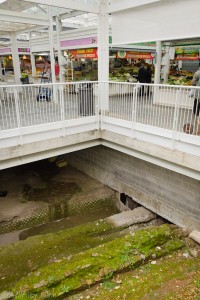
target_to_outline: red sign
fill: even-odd
[[[75,58],[79,59],[84,58],[98,58],[97,49],[98,48],[89,48],[85,49],[71,50],[69,52],[69,58]]]
[[[121,58],[138,59],[154,59],[154,55],[152,53],[146,52],[141,52],[125,51],[118,51],[117,56],[117,58]]]
[[[178,55],[174,58],[177,60],[199,60],[199,56],[197,54],[195,55]]]

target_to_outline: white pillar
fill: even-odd
[[[109,16],[107,12],[108,1],[106,0],[99,0],[100,12],[98,15],[98,78],[99,82],[106,81],[110,80],[109,79]],[[101,103],[101,108],[104,110],[108,110],[109,94],[109,85],[104,83],[99,85],[99,99]]]
[[[32,77],[36,77],[36,68],[35,57],[34,53],[31,52],[30,55],[31,63],[32,73]]]
[[[32,52],[31,37],[31,32],[29,35],[29,40],[30,54],[31,66],[32,72],[32,76],[33,78],[36,77],[36,71],[35,56],[33,52]]]
[[[55,71],[55,66],[54,49],[53,32],[53,24],[52,11],[51,13],[52,9],[51,7],[48,7],[49,23],[50,21],[49,28],[49,36],[50,50],[51,66],[51,71],[52,83],[55,83],[56,82]]]
[[[164,56],[163,59],[164,66],[163,69],[163,82],[164,84],[167,83],[169,74],[170,64],[170,54],[169,56],[170,47],[168,44],[166,47],[166,51]]]
[[[0,80],[3,81],[2,68],[2,57],[0,57]]]
[[[19,84],[20,84],[21,72],[20,68],[20,64],[18,52],[18,47],[16,35],[13,33],[12,32],[11,39],[11,46],[13,62],[14,72],[15,78],[15,82]]]
[[[156,59],[155,70],[154,83],[156,84],[160,84],[160,78],[161,68],[162,52],[162,45],[161,41],[157,41],[159,42],[156,42]]]
[[[64,75],[62,71],[61,73],[62,57],[62,52],[60,44],[60,33],[61,31],[60,20],[58,16],[56,16],[56,24],[57,40],[57,45],[58,49],[57,47],[58,53],[58,62],[60,67],[59,78],[60,82],[65,82],[65,73]]]

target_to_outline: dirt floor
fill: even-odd
[[[0,245],[4,244],[5,240],[2,234],[30,227],[40,224],[61,219],[73,215],[79,215],[86,210],[90,216],[90,220],[94,219],[93,214],[89,211],[96,210],[97,218],[100,218],[102,213],[104,218],[112,213],[112,211],[109,212],[109,207],[105,208],[106,200],[115,197],[115,192],[106,186],[94,179],[68,165],[61,167],[57,165],[58,160],[52,161],[45,160],[0,171],[0,191],[8,193],[5,197],[0,197]],[[81,217],[73,219],[72,216],[66,223],[80,223],[78,219],[88,218],[83,213]],[[14,241],[18,240],[18,233],[13,233],[5,238],[9,241],[9,239]],[[28,222],[35,216],[40,220],[33,224]],[[27,224],[19,226],[18,221],[25,220]],[[45,214],[52,213],[53,209],[53,216],[49,220]],[[66,210],[65,204],[69,205]],[[16,222],[16,229],[13,227]],[[118,212],[114,209],[114,213]],[[105,215],[102,211],[105,210]],[[106,208],[108,212],[106,215]],[[6,226],[9,227],[4,230]]]
[[[38,211],[49,203],[54,203],[62,201],[64,198],[68,198],[72,199],[77,197],[81,200],[87,198],[96,198],[101,195],[111,194],[113,191],[96,180],[73,168],[69,165],[61,168],[57,167],[54,163],[49,163],[47,160],[42,161],[0,171],[0,191],[6,191],[8,192],[6,197],[0,197],[0,222],[7,221],[16,217],[23,217],[29,215]]]

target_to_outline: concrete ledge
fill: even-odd
[[[190,233],[189,238],[190,238],[197,242],[199,245],[200,243],[200,231],[194,230]]]
[[[143,207],[139,207],[132,210],[122,212],[119,214],[114,215],[105,219],[108,223],[113,225],[117,227],[132,226],[130,225],[137,224],[147,222],[151,221],[151,220],[155,219],[156,215]]]
[[[16,146],[0,149],[0,169],[4,169],[15,166],[35,161],[63,154],[80,150],[87,148],[96,146],[102,143],[99,139],[100,134],[97,130],[93,130],[88,132],[70,135],[68,136],[50,139],[34,142],[20,146]]]
[[[164,147],[128,137],[113,132],[105,131],[101,131],[102,145],[116,150],[149,162],[173,171],[177,172],[195,179],[200,180],[200,161],[198,156],[193,155],[173,149],[169,149]]]

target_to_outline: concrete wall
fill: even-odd
[[[131,156],[103,146],[99,146],[71,153],[66,156],[69,163],[89,175],[99,180],[108,186],[120,192],[122,192],[132,197],[134,200],[174,223],[184,228],[200,230],[200,183],[199,181],[169,170]]]

